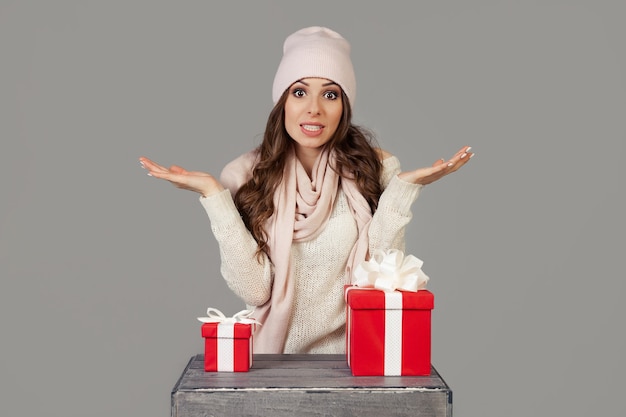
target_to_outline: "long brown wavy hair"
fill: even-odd
[[[288,88],[279,99],[269,115],[262,143],[257,149],[257,160],[250,180],[237,191],[234,200],[245,224],[252,234],[258,244],[257,256],[267,251],[267,234],[264,225],[274,212],[274,193],[282,178],[289,147],[293,146],[293,141],[286,131],[284,109],[289,92]],[[348,97],[341,91],[343,107],[342,115],[335,133],[325,146],[336,151],[336,165],[331,167],[343,177],[354,179],[359,190],[369,204],[372,213],[376,210],[382,190],[380,181],[382,166],[379,154],[373,145],[375,141],[373,134],[368,130],[352,124],[352,114]]]

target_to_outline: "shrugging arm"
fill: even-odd
[[[371,253],[379,249],[386,250],[392,248],[405,251],[405,229],[412,217],[411,207],[419,195],[422,185],[417,185],[401,180],[397,174],[401,172],[399,161],[394,155],[383,160],[383,174],[381,180],[384,190],[379,200],[378,208],[374,214],[369,229],[369,249]]]
[[[258,261],[256,255],[257,243],[245,225],[235,205],[230,192],[227,189],[219,193],[200,200],[211,221],[211,228],[219,246],[221,261],[221,272],[229,288],[249,306],[258,306],[264,304],[270,297],[273,273],[271,263],[265,253]]]

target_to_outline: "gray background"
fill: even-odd
[[[456,416],[624,415],[624,329],[624,175],[626,95],[625,1],[502,1],[346,2],[76,1],[1,1],[0,6],[0,396],[2,416],[169,416],[170,391],[191,356],[203,350],[197,318],[211,305],[231,314],[243,308],[220,278],[217,247],[197,196],[147,176],[136,161],[140,155],[217,174],[226,162],[257,144],[271,106],[271,84],[285,36],[307,25],[327,25],[351,40],[358,82],[355,121],[376,131],[381,146],[398,155],[405,168],[416,168],[453,154],[461,145],[472,145],[477,155],[465,169],[425,189],[415,206],[406,250],[422,259],[437,301],[433,318],[433,362],[453,390]]]

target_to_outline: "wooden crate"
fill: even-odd
[[[452,417],[452,392],[433,366],[431,376],[399,376],[353,377],[346,364],[345,355],[283,355],[255,354],[253,365],[249,372],[239,373],[208,373],[204,371],[203,354],[192,357],[171,393],[171,417],[269,416],[273,417],[292,416],[302,417],[341,416],[367,417],[371,416]]]

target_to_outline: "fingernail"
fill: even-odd
[[[143,162],[141,161],[139,161],[140,164],[142,168],[145,168],[145,166]]]
[[[465,152],[469,152],[472,148],[473,147],[468,147]]]
[[[466,157],[467,155],[467,153],[463,153],[465,154],[462,154],[460,158],[462,159]]]
[[[453,166],[453,163],[451,162],[446,165],[449,167]]]
[[[473,156],[474,158],[475,153],[473,153],[470,155],[470,160]]]
[[[152,177],[152,174],[151,173],[147,173],[147,175]]]

